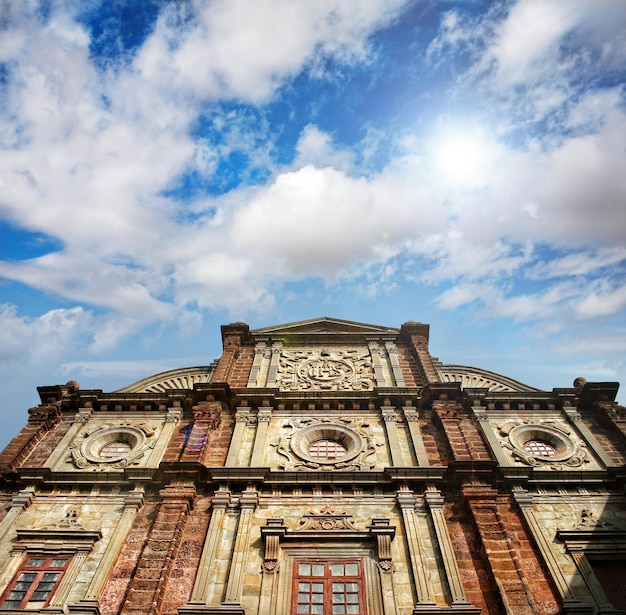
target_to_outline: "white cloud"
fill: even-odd
[[[344,62],[362,61],[367,58],[366,39],[372,31],[396,18],[404,0],[372,0],[368,2],[324,0],[310,3],[296,3],[285,0],[259,0],[252,4],[243,0],[232,0],[224,3],[169,4],[160,15],[154,33],[143,46],[134,63],[138,75],[157,89],[172,88],[202,99],[235,98],[258,102],[268,98],[283,80],[298,73],[307,62],[313,64],[321,56],[334,56]]]

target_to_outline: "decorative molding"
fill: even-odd
[[[461,389],[486,389],[490,392],[537,392],[541,389],[534,388],[515,380],[496,373],[474,367],[455,365],[446,365],[440,364],[436,366],[438,374],[442,382],[447,383],[461,383]]]
[[[502,447],[510,450],[515,459],[529,466],[544,467],[555,469],[559,469],[565,466],[570,467],[580,467],[589,462],[583,444],[575,442],[571,435],[571,431],[564,425],[551,421],[533,423],[517,421],[508,421],[498,427],[499,435],[507,439],[501,441]],[[544,440],[554,447],[556,453],[552,456],[544,456],[527,451],[524,446],[525,442],[533,439]]]
[[[127,423],[121,424],[104,423],[88,425],[83,433],[84,441],[79,444],[74,443],[69,446],[70,457],[68,461],[79,469],[103,470],[112,468],[121,469],[138,463],[147,450],[154,448],[159,431],[155,426],[146,422],[133,425]],[[129,451],[109,458],[101,456],[100,452],[105,445],[115,442],[122,442],[131,447]]]
[[[376,447],[382,446],[374,437],[368,422],[361,420],[346,419],[339,421],[328,419],[307,418],[286,420],[282,427],[289,432],[270,443],[281,457],[280,467],[287,471],[309,471],[332,470],[354,471],[371,470],[376,466]],[[319,439],[337,440],[345,447],[346,453],[343,457],[334,459],[324,459],[311,457],[308,452],[310,444]]]

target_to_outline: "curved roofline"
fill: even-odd
[[[483,369],[469,366],[446,364],[439,364],[437,369],[441,378],[444,382],[460,382],[454,377],[461,376],[460,380],[462,388],[487,388],[491,391],[534,392],[542,392],[542,389],[535,388],[516,380],[500,374]]]
[[[119,393],[164,392],[168,390],[192,390],[195,383],[209,383],[215,369],[215,364],[207,366],[200,366],[179,368],[158,373],[147,377],[115,391]]]

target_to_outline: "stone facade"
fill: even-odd
[[[381,615],[486,614],[530,615],[624,613],[626,566],[626,409],[616,404],[617,383],[588,383],[578,378],[571,389],[538,390],[506,377],[472,367],[442,364],[428,353],[429,325],[410,322],[397,329],[324,318],[255,330],[241,322],[222,327],[223,355],[213,364],[158,374],[113,393],[80,389],[77,383],[39,388],[41,404],[29,410],[28,423],[0,455],[0,612],[89,615],[286,615],[302,613]]]

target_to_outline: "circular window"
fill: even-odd
[[[518,453],[520,458],[529,462],[533,460],[553,462],[561,462],[570,459],[574,454],[576,450],[575,444],[565,433],[551,426],[538,424],[534,425],[519,425],[511,430],[509,434],[509,440],[514,449]]]
[[[531,439],[524,442],[524,450],[533,455],[545,457],[554,457],[556,454],[556,448],[549,442],[545,440],[537,439]]]
[[[94,463],[109,463],[124,460],[135,450],[143,445],[145,441],[145,436],[144,432],[137,428],[130,426],[120,426],[101,429],[89,436],[81,445],[81,453],[88,460]]]
[[[311,443],[308,450],[309,456],[316,459],[332,460],[344,458],[347,451],[343,443],[337,440],[327,439],[319,439]]]
[[[303,460],[319,464],[332,464],[340,462],[346,462],[354,458],[362,452],[364,445],[363,440],[359,434],[343,425],[331,423],[322,423],[304,427],[295,434],[291,440],[291,447],[294,453]]]
[[[132,448],[130,444],[126,442],[117,441],[113,441],[106,444],[100,449],[99,453],[99,457],[105,459],[117,458],[121,456],[124,456],[131,452]]]

